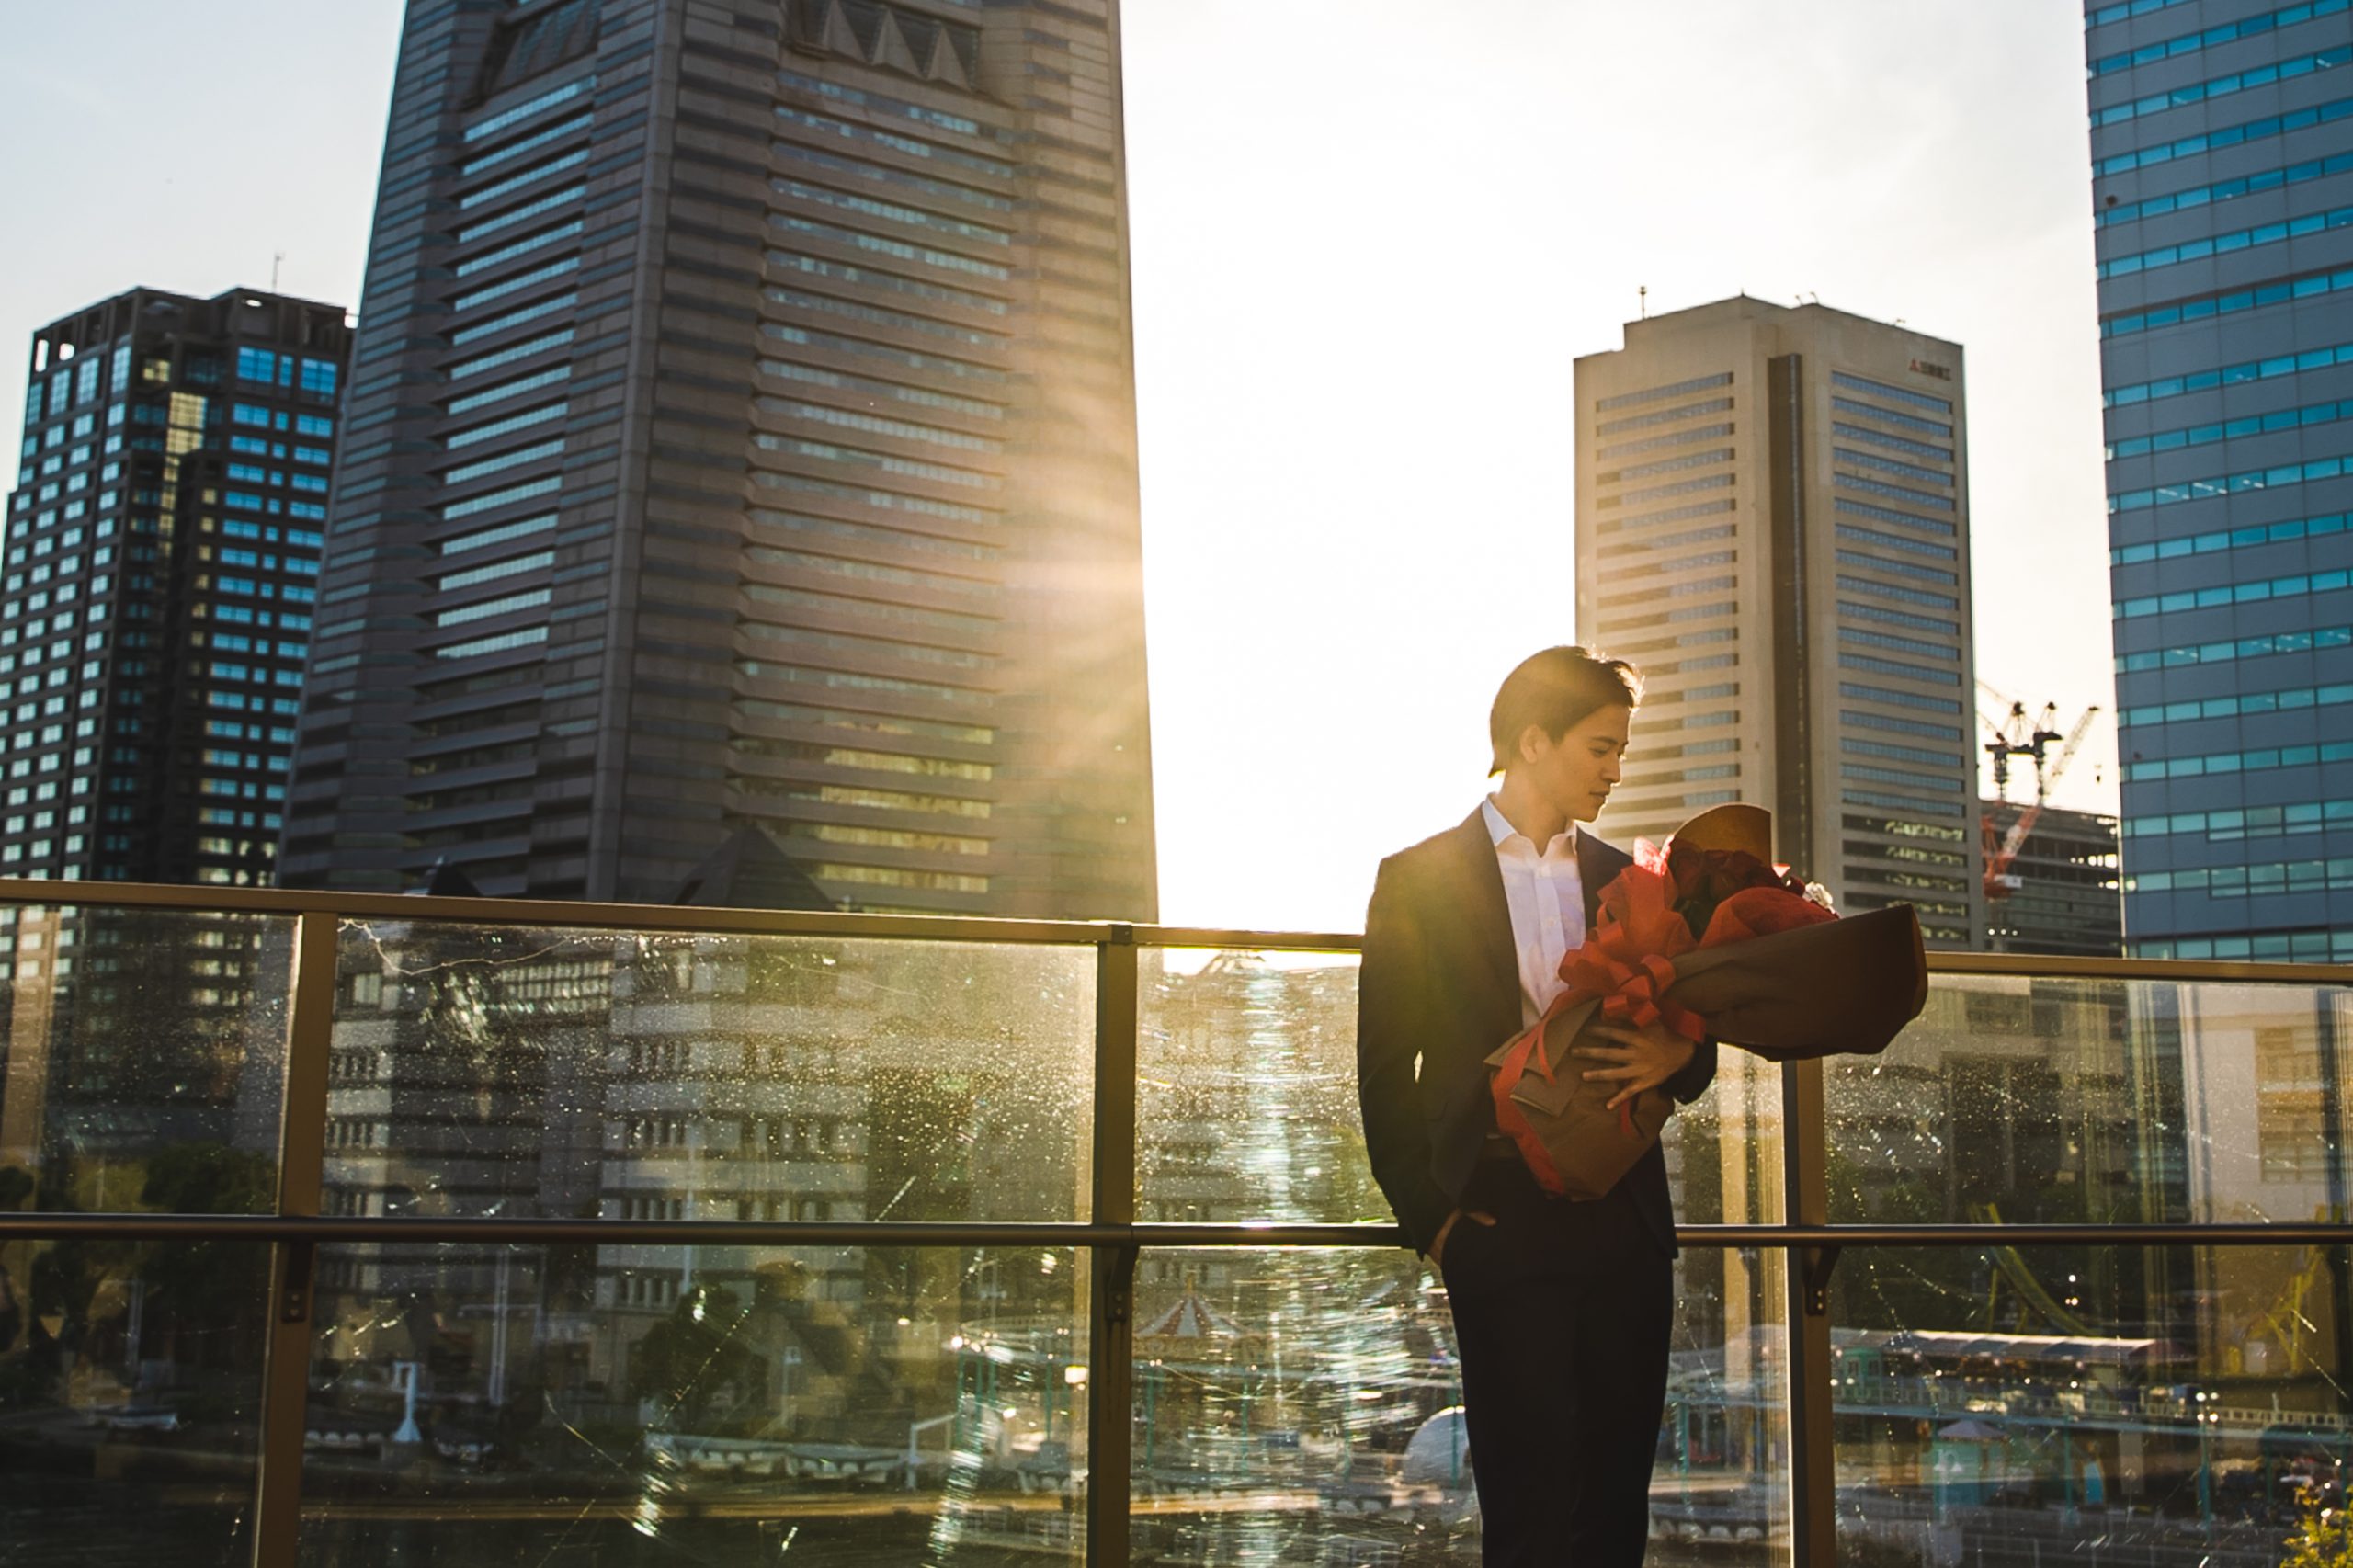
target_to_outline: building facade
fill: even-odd
[[[33,335],[19,484],[9,502],[0,613],[0,676],[8,724],[0,733],[0,875],[250,885],[271,881],[337,442],[336,403],[351,337],[344,308],[238,289],[206,301],[141,288],[74,313]]]
[[[1739,799],[1775,812],[1779,855],[1829,888],[1842,910],[1913,903],[1932,946],[1968,948],[1984,927],[1977,826],[1964,383],[1960,346],[1814,304],[1790,309],[1744,297],[1626,324],[1623,348],[1577,359],[1577,622],[1581,640],[1641,665],[1647,689],[1625,778],[1599,824],[1613,838],[1662,840],[1696,810]]]
[[[1987,947],[1992,951],[2119,958],[2123,952],[2118,824],[2113,817],[2047,806],[2036,812],[2012,858],[1987,881]],[[1997,798],[1982,801],[1984,850],[1990,866],[2029,807]]]
[[[737,835],[765,832],[841,907],[1150,919],[1155,909],[1116,12],[1108,0],[982,6],[968,0],[810,0],[735,8],[687,0],[458,0],[411,7],[398,69],[347,415],[358,435],[344,458],[285,840],[287,881],[398,889],[445,862],[486,894],[665,900]]]
[[[2241,0],[2140,0],[2089,7],[2086,38],[2119,711],[2127,944],[2140,957],[2353,959],[2353,72],[2345,6]]]

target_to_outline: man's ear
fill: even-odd
[[[1538,761],[1554,743],[1540,724],[1530,723],[1524,726],[1518,738],[1518,750],[1519,757],[1524,761],[1532,764]]]

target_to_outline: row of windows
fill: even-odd
[[[2315,403],[2154,433],[2109,444],[2106,456],[2110,460],[2186,449],[2234,438],[2326,424],[2353,416],[2353,400]]]
[[[1928,684],[1961,685],[1961,676],[1958,671],[1924,668],[1908,663],[1843,652],[1836,656],[1839,668],[1920,681]]]
[[[1963,731],[1957,726],[1854,710],[1841,710],[1841,720],[1844,724],[1958,742],[1963,738]]]
[[[235,370],[240,381],[286,388],[299,387],[301,391],[324,397],[333,398],[337,387],[339,368],[334,361],[283,354],[248,347],[238,348]]]
[[[1738,552],[1734,550],[1722,550],[1678,557],[1661,558],[1622,565],[1612,570],[1611,581],[1619,581],[1677,573],[1706,567],[1731,564],[1737,562]]]
[[[1969,808],[1958,801],[1932,801],[1911,797],[1892,796],[1864,790],[1842,789],[1840,799],[1843,804],[1870,807],[1892,812],[1958,816],[1965,815]],[[1924,926],[1924,931],[1930,937],[1956,940],[1961,934]]]
[[[1721,473],[1699,478],[1630,491],[1618,494],[1600,497],[1597,503],[1597,509],[1611,509],[1631,504],[1635,505],[1711,489],[1730,488],[1735,483],[1735,475],[1729,473]]]
[[[1868,700],[1932,711],[1958,713],[1963,710],[1961,704],[1955,700],[1862,684],[1841,681],[1839,687],[1841,696],[1857,700]]]
[[[2211,842],[2239,842],[2250,837],[2301,835],[2326,831],[2334,825],[2353,826],[2353,798],[2251,808],[2240,808],[2127,818],[2119,823],[2121,837],[2145,837],[2181,834],[2201,834]]]
[[[751,563],[946,592],[968,594],[987,585],[929,571],[812,553],[802,551],[755,545],[746,547],[745,557]]]
[[[2116,0],[2112,3],[2086,12],[2086,27],[2096,27],[2163,10],[2188,0]]]
[[[771,142],[774,153],[787,162],[864,178],[873,179],[927,196],[972,204],[990,210],[1010,212],[1013,205],[1007,198],[964,183],[922,176],[889,165],[839,156],[785,141]]]
[[[2353,741],[2317,745],[2303,745],[2213,754],[2154,760],[2125,762],[2121,774],[2127,782],[2204,777],[2353,760]]]
[[[1870,518],[1883,523],[1904,526],[1949,538],[1958,538],[1958,528],[1953,521],[1900,512],[1843,495],[1833,498],[1834,510],[1841,514]]]
[[[437,591],[448,592],[546,567],[552,563],[553,552],[541,551],[443,575],[436,581]]]
[[[876,885],[921,890],[979,893],[987,893],[991,884],[987,876],[911,870],[834,862],[819,862],[810,869],[818,881],[863,885]]]
[[[1898,625],[1954,638],[1960,636],[1958,622],[1842,599],[1837,605],[1840,614],[1888,624]]]
[[[448,377],[454,381],[572,342],[574,335],[574,329],[566,328],[484,355],[454,363],[447,370]]]
[[[442,520],[452,521],[519,501],[553,494],[560,490],[563,483],[560,476],[551,475],[448,505],[441,508]]]
[[[2353,267],[2326,273],[2317,273],[2184,301],[2142,312],[2113,316],[2101,322],[2100,334],[2103,338],[2127,335],[2184,323],[2235,313],[2277,302],[2321,296],[2353,289]]]
[[[585,185],[574,185],[553,191],[494,216],[457,230],[453,237],[459,244],[468,244],[575,201],[585,195]]]
[[[875,468],[887,472],[972,488],[994,490],[1003,487],[1001,477],[983,472],[922,461],[865,449],[765,433],[755,434],[754,444],[767,449],[828,461]]]
[[[1839,768],[1841,779],[1857,779],[1901,788],[1944,793],[1959,793],[1967,791],[1972,787],[1970,781],[1959,778],[1929,777],[1899,770],[1842,760]]]
[[[2105,176],[2161,165],[2174,160],[2273,136],[2353,115],[2353,97],[2310,108],[2259,118],[2166,142],[2153,143],[2096,161],[2095,175]]]
[[[2098,213],[2097,226],[2103,227],[2237,199],[2245,195],[2290,187],[2353,168],[2353,153],[2340,153],[2227,180],[2104,209]]]
[[[435,548],[438,555],[447,557],[551,529],[558,522],[558,514],[551,512],[445,539],[438,542]]]
[[[1892,549],[1938,560],[1954,561],[1959,557],[1956,548],[1926,540],[1891,534],[1842,522],[1835,525],[1835,537],[1850,542],[1883,549]]]
[[[1596,411],[1604,412],[1652,403],[1731,383],[1733,379],[1732,372],[1722,372],[1597,400]]]
[[[1948,472],[1938,472],[1893,459],[1841,447],[1834,447],[1835,460],[1852,465],[1937,485],[1948,491],[1955,487],[1955,476]]]
[[[999,453],[1005,449],[1002,441],[947,428],[868,415],[801,401],[762,396],[756,399],[756,406],[764,413],[893,437],[978,452]]]
[[[813,533],[858,543],[962,558],[974,561],[994,561],[999,552],[993,547],[973,541],[883,525],[854,523],[804,514],[754,507],[747,514],[754,523],[784,530],[795,542],[814,543],[804,537]]]
[[[1725,523],[1653,540],[1638,540],[1600,547],[1597,553],[1603,559],[1631,555],[1645,555],[1670,550],[1692,543],[1735,538],[1738,532],[1736,524]]]
[[[2138,873],[2125,877],[2123,886],[2126,892],[2201,892],[2215,899],[2246,898],[2304,892],[2353,891],[2353,858],[2262,863],[2230,867]]]
[[[826,98],[847,103],[971,136],[983,135],[982,126],[971,119],[883,95],[850,87],[790,71],[779,71],[776,77],[781,85]]]
[[[449,341],[451,347],[462,347],[505,332],[547,316],[569,311],[577,304],[577,294],[568,292],[559,294],[451,333]]]
[[[1955,573],[1938,568],[1904,562],[1888,560],[1848,550],[1836,550],[1834,558],[1841,564],[1856,566],[1949,585],[1958,583],[1959,579]]]
[[[995,769],[990,764],[815,743],[739,736],[731,742],[731,749],[742,754],[847,768],[983,782],[992,781]],[[953,814],[988,816],[992,808],[988,801],[865,790],[870,800],[826,797],[835,803],[872,804],[926,810],[948,810]],[[937,804],[911,805],[921,801]]]
[[[926,335],[983,349],[1002,349],[1007,339],[1000,333],[969,327],[827,296],[805,294],[773,286],[764,289],[764,297],[774,303],[836,315],[858,324]],[[772,260],[779,253],[770,253]]]
[[[796,201],[824,206],[997,246],[1010,246],[1013,235],[1005,229],[808,184],[801,180],[779,176],[770,179],[770,188]],[[953,265],[1001,278],[1007,275],[1003,267],[984,266],[961,256],[954,256]]]
[[[1735,426],[1731,421],[1598,448],[1596,456],[1602,458],[1625,456],[1668,447],[1684,445],[1696,440],[1729,437],[1734,434]]]
[[[1836,585],[1840,591],[1868,595],[1930,608],[1958,611],[1958,599],[1951,596],[1850,576],[1841,574],[1836,576]],[[1882,562],[1868,560],[1867,564],[1879,567]]]
[[[1949,465],[1954,462],[1955,455],[1951,448],[1915,440],[1840,421],[1833,421],[1833,434],[1842,438],[1859,441]]]
[[[568,411],[568,403],[559,402],[508,415],[450,434],[443,440],[445,449],[454,450],[516,431],[563,418]]]
[[[2089,75],[2096,77],[2194,52],[2239,39],[2259,35],[2345,11],[2353,0],[2299,0],[2299,4],[2145,44],[2135,49],[2095,59],[2089,64]]]
[[[1959,661],[1961,654],[1958,647],[1869,631],[1859,628],[1843,626],[1837,629],[1839,642],[1930,657]]]
[[[526,463],[562,454],[565,448],[565,440],[560,437],[554,439],[528,446],[446,470],[440,477],[445,484],[455,485]]]
[[[552,158],[492,183],[460,195],[456,202],[457,210],[463,211],[506,196],[552,174],[579,166],[587,161],[588,150],[582,148]]]
[[[854,142],[869,142],[904,153],[960,166],[1004,179],[1015,177],[1015,165],[1001,160],[962,151],[779,104],[774,111],[780,119],[801,128]]]
[[[1869,418],[1923,435],[1950,438],[1955,431],[1949,423],[1897,413],[1835,395],[1831,399],[1834,410],[1859,416]]]
[[[1892,385],[1846,371],[1834,371],[1832,377],[1833,386],[1867,395],[1888,399],[1948,415],[1952,414],[1954,405],[1949,400],[1915,389]]]
[[[2353,702],[2353,682],[2295,687],[2266,692],[2245,692],[2234,695],[2123,708],[2117,717],[2120,727],[2300,710]]]
[[[446,406],[446,412],[453,417],[506,399],[569,381],[572,367],[567,363],[555,365],[525,377],[452,400]]]
[[[2096,275],[2102,279],[2136,274],[2145,269],[2226,254],[2324,232],[2353,224],[2353,207],[2344,207],[2190,240],[2111,258],[2099,264]]]
[[[759,372],[777,378],[828,387],[869,397],[881,397],[922,407],[936,408],[986,419],[1002,421],[1005,410],[1001,404],[938,392],[920,387],[838,372],[778,359],[763,358],[756,362]]]
[[[551,589],[540,588],[477,602],[438,612],[432,618],[434,626],[440,627],[457,625],[547,604],[551,597]]]
[[[1850,735],[1841,737],[1840,749],[1845,753],[1940,767],[1962,767],[1967,759],[1952,751],[1940,752],[1921,748],[1872,741]]]
[[[1704,401],[1602,423],[1597,426],[1597,435],[1608,435],[1679,421],[1709,414],[1729,412],[1734,405],[1734,400],[1729,397]]]
[[[961,704],[986,703],[988,697],[983,691],[902,678],[739,658],[733,665],[737,672],[750,678],[840,690],[879,692],[928,698],[946,702]]]
[[[1833,473],[1835,487],[1878,495],[1907,505],[1949,512],[1956,510],[1955,497],[1937,495],[1840,472]]]
[[[741,717],[837,729],[859,736],[869,744],[888,744],[873,739],[930,739],[988,745],[996,740],[994,728],[897,716],[864,713],[740,698],[733,704],[734,712]]]
[[[897,510],[978,525],[995,522],[994,515],[978,507],[794,474],[756,469],[752,482],[764,488],[792,491],[834,498],[883,510]]]
[[[2219,369],[2109,388],[2103,397],[2104,407],[2124,406],[2221,386],[2245,383],[2340,364],[2353,364],[2353,344],[2345,344],[2225,366]]]
[[[2120,123],[2175,108],[2209,101],[2244,90],[2340,66],[2353,60],[2353,46],[2337,46],[2255,67],[2094,110],[2089,118],[2092,128]]]
[[[515,257],[579,235],[584,232],[585,224],[581,219],[573,219],[516,240],[496,249],[478,255],[454,266],[450,273],[454,278],[464,278],[500,266]]]
[[[959,379],[995,383],[1009,379],[1003,369],[955,358],[926,353],[885,343],[773,323],[762,323],[761,333],[779,340],[832,352],[883,359],[910,369],[949,375]],[[782,290],[769,290],[769,298],[790,300]],[[778,362],[762,360],[763,368]]]
[[[1595,476],[1597,484],[1612,484],[1668,472],[1699,468],[1731,460],[1736,455],[1733,448],[1721,448],[1614,471],[1601,472]]]
[[[2134,941],[2131,956],[2158,959],[2209,960],[2278,961],[2353,961],[2353,931],[2308,931],[2262,935]]]
[[[2115,600],[2111,619],[2133,619],[2154,614],[2255,602],[2344,589],[2352,580],[2346,570],[2298,574],[2222,586]]]
[[[540,625],[483,638],[440,645],[433,650],[436,658],[455,660],[543,643],[548,638],[548,628]]]
[[[785,824],[781,829],[786,837],[809,839],[825,844],[984,857],[993,847],[988,840],[972,836],[835,824],[795,821]],[[764,787],[767,780],[737,778],[730,780],[735,789],[753,795],[777,792]]]
[[[775,625],[758,621],[739,621],[738,631],[756,640],[792,642],[806,648],[827,648],[859,655],[879,655],[978,673],[991,669],[995,661],[985,654],[868,634],[818,631],[805,627]]]
[[[1603,607],[1648,602],[1662,597],[1684,597],[1731,590],[1736,586],[1737,579],[1734,575],[1725,574],[1708,578],[1670,585],[1663,592],[1654,585],[1631,592],[1601,596],[1597,603]]]
[[[761,583],[745,584],[743,592],[754,601],[801,608],[842,615],[862,615],[983,639],[996,631],[996,619],[861,597],[843,597],[832,592],[820,592]]]
[[[774,267],[858,286],[896,293],[993,315],[1006,315],[1009,308],[1005,301],[963,289],[908,278],[845,262],[824,259],[795,251],[770,248],[764,253],[765,259]],[[903,251],[912,258],[914,248],[902,246],[889,252],[894,256]],[[878,242],[867,249],[893,245],[895,242]],[[978,341],[996,341],[986,336]]]
[[[1629,528],[1643,528],[1733,512],[1736,504],[1731,497],[1677,506],[1656,512],[1603,520],[1598,526],[1602,532],[1614,532]]]
[[[458,173],[460,178],[469,178],[589,127],[594,115],[585,112],[572,116],[491,152],[468,160],[459,166]]]
[[[597,82],[595,74],[587,74],[545,91],[522,103],[490,116],[467,128],[460,135],[463,142],[472,143],[592,90]]]
[[[2134,673],[2163,668],[2231,662],[2238,659],[2311,652],[2316,649],[2353,647],[2353,625],[2257,635],[2254,637],[2148,651],[2118,656],[2114,663],[2117,673]]]
[[[2337,477],[2347,473],[2348,459],[2332,457],[2305,462],[2205,477],[2111,494],[2109,506],[2110,513],[2173,504]]]

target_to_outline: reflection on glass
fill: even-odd
[[[221,1244],[69,1241],[0,1243],[0,1562],[52,1564],[226,1565],[250,1560],[268,1257],[265,1248]]]
[[[1452,1330],[1442,1285],[1418,1258],[1394,1249],[1151,1249],[1139,1262],[1133,1403],[1133,1555],[1138,1562],[1476,1564],[1481,1545],[1471,1455],[1464,1442]],[[1735,1312],[1687,1308],[1678,1324],[1652,1493],[1652,1564],[1786,1562],[1788,1520],[1779,1264],[1741,1270],[1686,1250],[1684,1276],[1756,1281]]]
[[[165,911],[0,906],[0,1210],[256,1212],[274,1206],[291,921],[283,918]]]
[[[1082,1558],[1086,1364],[1085,1260],[1068,1250],[784,1248],[505,1249],[504,1293],[480,1298],[478,1248],[438,1248],[437,1259],[383,1267],[373,1247],[344,1247],[322,1256],[340,1276],[388,1281],[316,1330],[312,1419],[304,1471],[304,1562],[365,1568],[410,1557],[454,1568],[551,1561],[642,1564],[808,1560],[854,1568]],[[677,1284],[652,1298],[633,1285],[652,1273]]]
[[[2343,1082],[2353,1026],[2346,992],[2302,985],[1946,975],[1936,978],[1925,1015],[1881,1058],[1832,1058],[1825,1065],[1832,1220],[1902,1222],[2027,1221],[2303,1221],[2345,1215],[2348,1111]]]
[[[2302,1508],[2343,1506],[2353,1442],[2344,1374],[2353,1355],[2344,1248],[2264,1247],[2126,1250],[2023,1249],[1991,1244],[1962,1249],[1849,1250],[1835,1279],[1833,1306],[1841,1560],[1973,1562],[1980,1548],[2009,1562],[2029,1551],[2055,1561],[2097,1539],[2118,1562],[2269,1562]]]

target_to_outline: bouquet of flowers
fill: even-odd
[[[1545,1190],[1574,1199],[1600,1198],[1655,1142],[1673,1106],[1665,1090],[1652,1088],[1609,1110],[1612,1085],[1587,1080],[1571,1062],[1581,1032],[1597,1018],[1643,1027],[1655,1023],[1695,1041],[1711,1037],[1779,1062],[1844,1052],[1876,1054],[1920,1012],[1927,994],[1925,956],[1915,912],[1902,904],[1840,920],[1821,892],[1770,862],[1770,814],[1756,806],[1718,807],[1685,824],[1662,848],[1640,842],[1634,862],[1600,892],[1597,928],[1561,966],[1567,987],[1539,1022],[1486,1058],[1497,1120]]]

